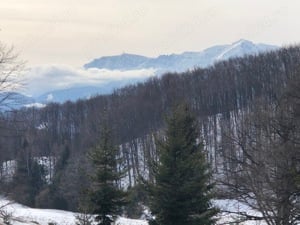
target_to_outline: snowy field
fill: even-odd
[[[216,200],[214,201],[214,205],[215,205],[223,212],[218,215],[218,220],[217,224],[220,225],[231,224],[235,224],[235,223],[232,222],[236,221],[242,221],[243,219],[238,216],[238,213],[246,213],[247,215],[256,216],[260,216],[262,215],[258,212],[253,210],[247,206],[235,200],[231,200],[225,199],[227,200]],[[266,225],[266,223],[262,221],[249,220],[247,221],[236,223],[237,224],[242,225]],[[230,212],[236,212],[234,213],[228,213]]]
[[[51,225],[76,225],[76,213],[71,212],[67,211],[46,209],[35,209],[31,208],[15,203],[7,204],[10,202],[3,198],[0,198],[0,211],[1,211],[7,214],[11,214],[11,225]],[[214,204],[220,208],[221,210],[239,212],[246,212],[252,215],[260,215],[256,212],[252,211],[244,205],[236,201],[232,200],[215,200]],[[218,223],[216,223],[220,225],[231,224],[236,219],[238,219],[235,214],[224,213],[220,213],[218,217]],[[121,217],[117,220],[116,225],[148,225],[147,221],[143,220],[135,220]],[[238,224],[242,225],[265,225],[265,223],[258,221],[247,221]],[[4,224],[2,219],[0,219],[0,225]]]
[[[8,201],[2,198],[0,200],[0,210],[6,213],[11,214],[12,219],[11,220],[11,225],[51,225],[49,224],[58,225],[76,225],[76,213],[65,211],[60,210],[44,209],[35,209],[24,206],[16,203],[8,204]],[[116,225],[147,225],[148,223],[143,220],[136,220],[124,218],[118,218]],[[3,220],[0,218],[0,225],[3,225]]]

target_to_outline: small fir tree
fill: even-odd
[[[186,106],[180,106],[175,111],[171,117],[167,119],[167,127],[166,138],[164,142],[158,143],[160,158],[159,162],[155,170],[155,183],[150,189],[150,208],[154,217],[150,224],[167,225],[209,225],[214,224],[213,216],[216,214],[217,210],[211,206],[212,190],[213,186],[209,184],[210,180],[210,175],[208,166],[203,151],[203,145],[197,142],[198,135],[196,121],[189,111]]]
[[[91,178],[92,178],[92,187],[90,193],[90,200],[92,209],[92,213],[96,214],[95,218],[99,225],[110,225],[116,218],[121,212],[122,208],[126,203],[126,193],[118,187],[118,183],[124,173],[123,171],[119,171],[118,166],[120,162],[118,158],[118,149],[113,145],[111,133],[106,125],[101,132],[101,136],[100,143],[90,152],[89,157],[94,167],[94,173]]]
[[[35,206],[35,198],[46,184],[45,173],[45,168],[41,165],[33,158],[29,149],[29,145],[26,139],[23,142],[22,147],[19,151],[16,159],[17,165],[13,178],[11,185],[10,192],[12,198],[20,203],[27,205],[32,207]]]

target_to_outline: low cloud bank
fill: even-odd
[[[28,69],[24,75],[23,79],[25,82],[24,94],[35,97],[47,92],[75,87],[88,86],[102,87],[109,83],[113,81],[119,81],[121,82],[129,80],[143,80],[155,75],[155,69],[149,69],[131,70],[125,71],[90,68],[91,69],[76,68],[64,65],[43,65]]]

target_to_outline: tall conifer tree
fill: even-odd
[[[122,207],[126,203],[125,199],[126,193],[118,187],[118,183],[124,173],[118,170],[117,168],[119,164],[118,155],[118,151],[117,147],[113,144],[111,132],[107,126],[104,126],[102,130],[101,135],[100,143],[90,152],[89,156],[91,160],[94,167],[94,173],[92,176],[92,187],[90,193],[91,206],[94,214],[96,214],[96,220],[98,223],[98,225],[109,225],[115,220],[117,216],[121,211]]]
[[[155,185],[150,189],[151,197],[150,199],[151,203],[150,209],[155,217],[149,224],[168,225],[209,225],[214,224],[213,216],[216,214],[216,209],[212,207],[210,201],[212,197],[212,186],[210,183],[210,175],[208,166],[203,151],[203,145],[197,141],[199,136],[197,130],[196,121],[186,106],[179,106],[172,115],[167,120],[167,129],[165,141],[158,144],[159,149],[160,159],[155,171]]]

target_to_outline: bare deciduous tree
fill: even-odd
[[[1,132],[0,136],[6,138],[0,145],[0,171],[2,176],[3,168],[2,163],[8,160],[8,157],[3,156],[7,151],[13,151],[6,146],[9,141],[7,137],[11,137],[15,138],[15,135],[11,124],[7,123],[7,118],[3,117],[2,114],[3,111],[9,110],[13,107],[19,104],[22,99],[19,99],[17,92],[22,87],[21,74],[25,63],[19,59],[18,55],[15,51],[13,46],[10,47],[0,42],[0,110],[1,114],[0,119],[0,124]],[[2,177],[0,175],[0,182]]]
[[[10,223],[13,215],[11,214],[13,213],[8,210],[7,211],[7,207],[12,204],[14,203],[12,201],[8,201],[4,203],[5,204],[0,205],[0,219],[2,219],[3,223],[7,225],[12,224]]]
[[[17,98],[15,92],[21,88],[22,84],[20,77],[21,72],[24,68],[24,62],[18,59],[18,55],[14,50],[13,46],[9,47],[6,45],[0,42],[0,108],[7,109],[19,102]]]
[[[298,81],[293,81],[293,85],[289,86],[286,91],[276,104],[271,105],[267,104],[263,101],[258,103],[255,107],[254,112],[249,114],[246,118],[237,124],[236,130],[230,133],[229,142],[235,146],[235,155],[230,155],[229,161],[232,164],[229,171],[225,171],[229,176],[221,182],[226,185],[233,196],[249,206],[253,209],[259,211],[262,215],[254,218],[265,220],[268,225],[292,225],[299,224],[300,218],[300,186],[299,182],[300,172],[300,118],[299,113],[300,93],[299,95],[300,86],[292,87],[296,84],[300,84]],[[251,219],[251,215],[244,215],[246,218]]]

